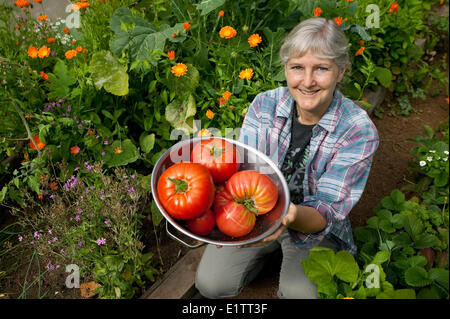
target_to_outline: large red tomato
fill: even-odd
[[[215,190],[212,178],[207,168],[200,164],[196,163],[179,162],[171,166],[163,172],[158,181],[157,190],[160,201],[168,213],[175,218],[185,220],[196,218],[202,215],[206,210],[210,208],[214,200],[214,194]]]
[[[266,175],[253,170],[244,170],[236,173],[226,182],[226,189],[232,197],[234,201],[245,206],[249,210],[258,215],[264,214],[272,210],[278,199],[278,189],[274,182]]]
[[[228,203],[221,207],[219,211],[216,214],[216,224],[219,230],[225,234],[232,237],[240,237],[246,235],[252,231],[255,225],[256,219],[256,215],[244,206],[233,201],[229,201]]]
[[[218,138],[212,138],[203,140],[196,144],[193,149],[191,155],[191,161],[195,163],[200,163],[207,167],[211,174],[215,183],[223,183],[235,173],[236,173],[239,167],[239,155],[234,145],[225,140]]]
[[[226,189],[224,184],[219,184],[216,189],[214,202],[213,205],[213,211],[217,213],[220,209],[220,208],[226,204],[230,201],[233,201],[233,197],[231,195]]]
[[[204,236],[208,235],[214,229],[215,225],[215,216],[214,212],[210,209],[209,208],[206,212],[199,217],[194,219],[188,220],[187,219],[186,224],[189,230],[196,234]]]

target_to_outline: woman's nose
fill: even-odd
[[[304,74],[303,85],[308,88],[309,87],[311,87],[315,85],[315,81],[314,74],[312,70],[306,70],[306,72]]]

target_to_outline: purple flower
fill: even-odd
[[[104,145],[108,145],[109,143],[106,139],[104,142]]]
[[[53,199],[56,197],[53,193],[51,196],[50,194],[50,198]]]
[[[105,156],[105,152],[101,152],[101,155],[104,156]]]
[[[56,237],[54,237],[52,241],[54,242],[58,241],[58,238]]]
[[[82,242],[80,240],[77,245],[81,247],[82,246]]]
[[[78,221],[80,220],[80,215],[76,215],[75,220]]]
[[[105,238],[101,238],[96,241],[97,245],[100,245],[98,246],[102,245],[106,245],[106,240]]]
[[[20,235],[18,238],[18,241],[21,242],[23,241],[23,236]]]

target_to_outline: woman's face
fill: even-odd
[[[287,85],[292,96],[296,102],[301,118],[302,113],[310,118],[313,117],[318,121],[326,111],[332,101],[334,91],[336,86],[342,79],[345,69],[340,71],[337,65],[333,60],[315,57],[309,50],[302,56],[289,59],[285,66],[285,73],[287,81]]]

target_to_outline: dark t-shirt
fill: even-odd
[[[309,151],[309,146],[312,135],[312,130],[315,125],[307,125],[301,124],[298,120],[298,116],[296,107],[294,107],[294,117],[292,121],[291,136],[290,144],[284,161],[280,170],[283,174],[287,182],[290,193],[291,202],[297,205],[303,201],[303,181],[305,173],[305,167],[307,162]]]

